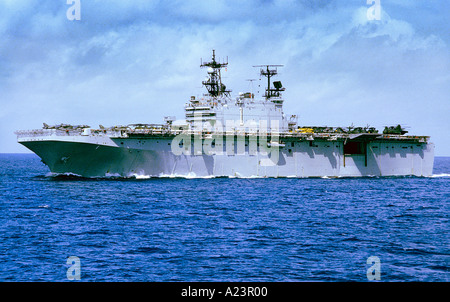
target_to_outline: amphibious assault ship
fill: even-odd
[[[280,81],[273,81],[281,65],[259,65],[260,77],[268,79],[264,95],[258,98],[252,92],[240,93],[233,98],[230,91],[222,82],[221,70],[227,67],[228,60],[217,60],[213,49],[211,61],[201,61],[200,67],[206,69],[208,77],[202,83],[208,92],[201,97],[192,96],[185,104],[185,119],[181,120],[168,116],[162,124],[133,124],[122,126],[92,128],[86,125],[73,126],[64,124],[53,126],[45,124],[43,128],[36,130],[16,131],[18,142],[37,154],[53,173],[78,175],[85,177],[285,177],[350,177],[373,176],[432,176],[434,157],[434,146],[427,136],[410,136],[400,125],[388,127],[381,133],[373,127],[321,127],[299,126],[297,115],[286,116],[283,111],[284,100],[282,94],[285,89]]]

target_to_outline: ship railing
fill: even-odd
[[[35,137],[58,136],[78,136],[83,135],[83,129],[35,129],[33,130],[20,130],[15,132],[18,138]],[[121,131],[101,130],[92,130],[88,133],[92,136],[97,135],[120,136],[121,136]]]
[[[407,136],[395,134],[384,134],[379,138],[382,139],[388,139],[408,141],[413,141],[421,143],[425,143],[429,140],[430,136],[415,136],[409,135]]]
[[[279,136],[281,137],[285,132],[265,131],[260,131],[256,130],[250,131],[245,131],[240,129],[228,130],[215,130],[217,131],[205,130],[187,129],[185,130],[171,130],[169,134],[176,135],[180,134],[187,135],[192,135],[206,137],[210,137],[222,135],[225,136]]]
[[[31,137],[49,136],[50,135],[52,134],[52,131],[48,129],[35,129],[31,130],[21,130],[15,131],[15,135],[16,134],[18,138]]]
[[[81,130],[65,129],[35,129],[33,130],[20,130],[15,132],[18,138],[32,137],[53,136],[76,136],[80,135],[82,131]]]
[[[127,131],[128,134],[147,135],[172,135],[177,132],[180,132],[181,134],[181,130],[176,130],[178,131],[172,130],[170,130],[166,128],[150,128],[144,129],[146,128],[142,129],[136,129]]]
[[[227,136],[252,136],[250,137],[259,136],[278,136],[281,138],[293,138],[303,140],[312,140],[316,139],[332,141],[349,138],[349,133],[308,133],[279,131],[260,131],[257,129],[248,130],[250,129],[225,129],[221,130],[216,128],[214,132],[210,129],[180,129],[158,128],[145,128],[143,129],[137,129],[122,131],[101,131],[110,136],[126,136],[129,134],[133,134],[154,136],[167,135],[174,136],[182,134],[183,135],[193,135],[208,138],[220,135]],[[426,141],[428,137],[419,136],[388,135],[382,135],[378,139],[412,140],[419,141]],[[60,131],[57,135],[67,135]],[[77,131],[74,135],[80,135]]]

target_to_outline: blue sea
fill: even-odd
[[[77,273],[80,281],[212,281],[221,282],[370,281],[377,272],[379,281],[450,281],[449,209],[450,187],[450,157],[436,157],[433,177],[412,177],[317,179],[272,178],[264,179],[217,178],[213,179],[156,178],[144,179],[90,179],[65,176],[51,176],[47,167],[34,154],[0,154],[0,281],[69,281]]]

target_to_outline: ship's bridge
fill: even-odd
[[[186,104],[185,111],[186,121],[191,125],[191,129],[201,130],[208,129],[219,132],[236,130],[249,131],[249,128],[256,129],[263,128],[268,131],[287,131],[287,122],[280,103],[272,102],[268,102],[263,99],[255,100],[249,92],[238,96],[235,101],[228,99],[223,99],[197,100],[192,96],[190,103]]]
[[[187,123],[190,124],[191,129],[198,130],[210,129],[212,131],[230,131],[237,130],[248,131],[250,127],[254,130],[282,132],[288,130],[292,121],[287,121],[283,112],[283,103],[282,92],[286,89],[282,86],[281,81],[271,82],[272,77],[278,74],[277,68],[283,65],[259,65],[253,67],[261,67],[260,75],[267,78],[267,87],[262,99],[255,99],[255,95],[251,92],[240,93],[234,101],[230,96],[230,92],[222,82],[220,70],[228,65],[228,63],[217,63],[214,50],[211,62],[202,62],[201,67],[207,67],[208,79],[202,82],[208,92],[203,98],[192,97],[185,107],[185,115]]]

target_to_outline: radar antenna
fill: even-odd
[[[218,97],[224,95],[229,97],[231,90],[227,90],[225,85],[222,83],[221,76],[221,69],[225,67],[226,68],[228,64],[228,56],[227,58],[227,62],[221,63],[217,63],[215,56],[215,51],[213,48],[212,60],[209,62],[205,62],[201,61],[200,68],[208,67],[208,79],[202,82],[206,87],[210,96],[214,97]]]
[[[282,87],[281,81],[275,81],[273,82],[274,88],[271,88],[271,77],[272,77],[278,74],[277,67],[283,67],[283,65],[256,65],[252,67],[259,67],[261,68],[260,72],[261,76],[263,76],[267,77],[267,86],[265,96],[267,100],[268,100],[273,97],[278,97],[280,96],[280,92],[285,90],[286,89]]]

